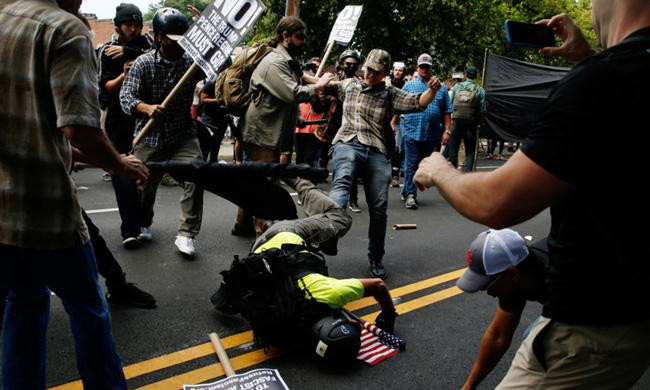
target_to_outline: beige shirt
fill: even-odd
[[[89,32],[79,19],[59,8],[55,0],[19,0],[3,6],[0,10],[0,82],[3,90],[0,96],[0,243],[23,248],[46,250],[71,248],[78,236],[84,244],[90,238],[77,199],[75,186],[69,174],[71,166],[71,146],[59,128],[71,125],[81,125],[100,129],[97,90],[97,66]]]
[[[313,85],[307,86],[301,86],[301,74],[298,62],[292,58],[281,44],[263,58],[253,72],[250,86],[253,99],[240,123],[244,142],[280,152],[290,152],[293,145],[293,134],[295,130],[299,103],[307,101],[315,92]]]

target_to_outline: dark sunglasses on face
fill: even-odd
[[[358,65],[358,63],[354,62],[344,62],[344,65],[347,67],[353,67]]]
[[[297,33],[296,32],[295,37],[300,40],[305,40],[306,38],[306,34],[302,33]]]

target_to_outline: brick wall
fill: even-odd
[[[88,18],[91,27],[95,34],[93,41],[94,47],[97,47],[111,40],[111,35],[115,32],[115,27],[112,19],[96,19]],[[151,22],[145,22],[143,28],[143,33],[149,33],[151,29]]]

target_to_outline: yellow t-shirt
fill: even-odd
[[[314,299],[319,302],[324,303],[335,309],[341,308],[350,302],[359,299],[363,297],[365,292],[363,285],[359,279],[337,279],[314,273],[305,276],[298,281],[298,285],[304,292],[305,288],[310,292],[305,291],[305,297]]]
[[[365,290],[359,279],[337,279],[329,277],[317,273],[313,273],[305,276],[298,281],[298,286],[304,291],[306,288],[309,292],[305,291],[305,297],[314,299],[319,302],[324,303],[335,309],[339,309],[351,301],[359,299],[364,296]],[[254,253],[261,253],[262,251],[274,248],[281,248],[283,244],[305,245],[304,239],[297,234],[292,232],[279,232],[259,247],[254,250]]]

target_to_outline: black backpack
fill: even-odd
[[[312,325],[321,318],[336,312],[327,305],[305,297],[305,291],[299,288],[297,283],[301,277],[311,273],[328,274],[324,258],[313,250],[304,246],[290,245],[283,245],[281,249],[270,249],[258,254],[252,254],[242,259],[236,256],[229,270],[220,272],[224,279],[219,289],[210,299],[218,311],[228,314],[240,313],[251,324],[256,343],[265,348],[269,346],[303,341]]]

